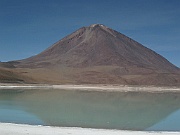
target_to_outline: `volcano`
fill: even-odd
[[[81,28],[57,42],[39,54],[26,59],[10,62],[16,70],[18,72],[24,75],[32,78],[34,82],[41,83],[45,83],[62,84],[60,83],[91,84],[97,83],[100,84],[118,84],[141,85],[180,85],[180,78],[179,69],[163,57],[155,52],[132,39],[120,33],[101,24],[94,24],[87,27],[83,27]]]

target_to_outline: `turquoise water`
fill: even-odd
[[[152,130],[175,131],[180,131],[180,93],[167,93],[126,92],[101,92],[79,91],[51,90],[12,90],[0,90],[0,122],[21,123],[40,125],[61,126],[96,128],[121,129],[130,130]]]
[[[11,108],[8,107],[10,106],[5,106],[4,105],[3,110],[1,106],[0,113],[0,122],[11,123],[28,124],[37,125],[41,125],[45,124],[44,122],[37,117],[32,114],[29,113],[24,111],[22,108]],[[7,108],[8,108],[10,109],[5,109],[6,107]]]
[[[155,131],[180,131],[180,109],[172,113],[167,117],[162,120],[154,125],[148,128],[147,130],[152,131],[152,130]]]

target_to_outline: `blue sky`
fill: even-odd
[[[179,42],[180,36],[180,0],[0,0],[0,61],[8,61],[26,58],[39,53],[57,41],[81,27],[97,23],[103,24],[120,32],[130,37],[160,54],[177,66],[180,67],[180,46]]]

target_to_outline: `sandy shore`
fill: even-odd
[[[88,91],[86,90],[93,91],[116,91],[123,92],[134,91],[141,92],[139,91],[155,92],[166,92],[164,91],[171,92],[180,92],[180,88],[176,87],[159,87],[147,86],[141,87],[143,86],[130,86],[114,85],[53,85],[51,86],[55,89],[60,89],[77,90],[84,90]]]
[[[27,84],[21,85],[23,84],[16,85],[18,84],[0,84],[0,89],[57,89],[72,90],[95,91],[117,91],[122,92],[133,91],[142,92],[140,91],[149,92],[180,92],[180,87],[164,87],[146,86],[132,86],[114,85],[41,85]]]
[[[115,130],[97,129],[80,128],[62,127],[56,127],[40,126],[36,126],[19,124],[1,123],[0,124],[0,135],[180,135],[180,132],[154,132],[136,131],[131,131]]]

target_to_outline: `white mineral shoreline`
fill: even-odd
[[[91,91],[108,91],[112,92],[113,91],[126,92],[130,91],[141,92],[180,92],[180,87],[165,87],[147,86],[139,86],[115,85],[82,85],[44,85],[38,84],[40,85],[28,84],[23,84],[25,85],[19,84],[20,85],[14,84],[0,84],[0,89],[25,89],[23,90],[30,89],[57,89],[70,90],[74,90]]]
[[[37,126],[21,124],[4,123],[0,123],[0,135],[133,135],[131,134],[136,135],[180,135],[180,132],[157,132],[139,131],[132,131],[118,130],[100,129],[81,128],[73,127],[59,127],[41,126]]]

